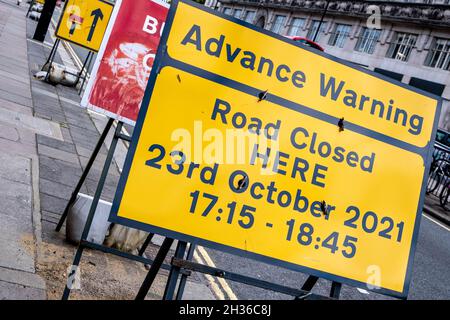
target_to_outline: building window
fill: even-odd
[[[329,46],[336,46],[342,49],[344,45],[346,40],[349,36],[350,35],[351,25],[341,24],[336,24],[333,33],[330,38],[328,42]]]
[[[282,15],[276,15],[272,26],[271,31],[272,31],[276,33],[280,33],[284,24],[286,17]]]
[[[425,65],[430,67],[443,69],[446,70],[450,70],[450,39],[434,38],[432,45],[425,61]]]
[[[239,19],[241,16],[243,10],[241,9],[235,9],[234,13],[234,17]]]
[[[327,22],[322,22],[322,24],[321,25],[319,20],[314,20],[312,23],[307,35],[307,38],[316,42],[317,42],[320,40],[321,34],[325,32]],[[316,32],[319,26],[320,23],[320,29],[315,39],[314,38],[316,34]]]
[[[293,18],[289,32],[289,36],[299,36],[301,32],[301,28],[303,27],[305,20],[306,19],[300,18]]]
[[[377,41],[378,41],[381,34],[381,30],[364,27],[362,31],[355,47],[355,50],[361,52],[371,54],[374,52]]]
[[[390,58],[402,61],[408,61],[410,54],[416,43],[417,39],[417,35],[408,33],[397,32],[394,36],[394,41],[391,42],[388,50],[386,56]]]
[[[225,7],[223,11],[223,13],[228,15],[232,15],[232,8],[226,7]]]
[[[253,22],[255,15],[255,11],[246,11],[244,20],[249,23],[253,23]]]

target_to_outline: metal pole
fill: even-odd
[[[342,285],[341,283],[333,281],[332,284],[330,292],[330,297],[337,299],[339,299],[341,289]]]
[[[57,49],[59,45],[60,41],[60,39],[57,39],[54,44],[50,53],[49,57],[46,62],[43,66],[41,70],[44,69],[45,65],[48,63],[47,73],[44,80],[47,81],[48,81],[50,75],[51,69],[54,59],[56,55]]]
[[[315,42],[318,34],[320,30],[322,24],[325,16],[327,12],[330,1],[331,0],[327,0],[326,3],[326,5],[321,17],[318,27],[315,32],[314,36],[312,40],[313,41]]]
[[[181,268],[177,266],[172,266],[169,275],[165,290],[163,297],[163,300],[173,300],[173,298]],[[187,243],[183,241],[178,241],[177,247],[176,250],[174,257],[176,258],[183,259],[186,249]]]
[[[181,300],[183,295],[188,276],[186,274],[182,274],[176,296],[175,300]],[[191,243],[189,247],[186,260],[191,261],[195,250],[196,245]]]
[[[50,62],[50,60],[53,60],[53,57],[59,45],[60,40],[61,39],[57,38],[54,43],[48,57],[46,61],[43,65],[41,69],[41,71],[42,71],[46,64]]]
[[[150,233],[147,237],[145,241],[140,249],[138,253],[139,256],[143,256],[143,255],[149,244],[154,235],[153,233]]]
[[[72,274],[76,272],[79,266],[84,246],[83,242],[88,238],[89,233],[90,229],[100,198],[110,166],[113,160],[114,153],[119,137],[119,136],[123,123],[119,121],[116,128],[114,137],[111,143],[110,148],[105,161],[97,187],[83,231],[81,238],[72,266]],[[70,285],[66,284],[62,298],[62,300],[66,300],[69,298],[71,287]]]
[[[89,68],[93,59],[94,54],[92,53],[88,62],[86,66],[85,77],[84,75],[83,80],[79,90],[79,94],[81,94],[85,81],[87,77]],[[78,83],[78,80],[77,81]]]
[[[75,86],[77,85],[79,81],[81,76],[82,76],[83,72],[92,53],[93,52],[89,51],[84,61],[81,69],[77,76],[77,80],[75,84]]]
[[[84,170],[71,196],[59,221],[55,231],[59,232],[68,214],[69,209],[74,202],[94,162],[111,127],[114,121],[114,118],[109,118],[107,123],[94,149]]]
[[[145,279],[140,288],[135,300],[144,300],[155,278],[163,263],[165,258],[167,255],[174,240],[171,238],[165,238],[157,254]]]
[[[56,0],[46,0],[44,4],[38,24],[35,30],[35,32],[33,36],[33,39],[41,42],[44,42],[47,31],[56,5]]]
[[[32,7],[35,3],[35,0],[32,0],[30,3],[29,7],[26,14],[26,17],[28,17]]]
[[[312,289],[315,285],[319,278],[315,276],[309,276],[303,285],[301,289],[307,291],[311,291]]]

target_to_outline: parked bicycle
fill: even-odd
[[[445,185],[449,184],[447,182],[450,178],[450,160],[439,158],[441,159],[434,159],[430,167],[430,172],[426,190],[427,194],[437,191],[435,194],[439,196],[442,190],[437,190],[441,184]]]

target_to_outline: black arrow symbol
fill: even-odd
[[[94,16],[94,19],[89,32],[87,39],[87,41],[91,41],[98,19],[102,20],[103,18],[103,14],[100,8],[97,8],[91,12],[91,16]]]
[[[69,31],[70,36],[71,34],[72,36],[76,28],[76,22],[74,21],[73,20]]]

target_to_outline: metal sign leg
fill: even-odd
[[[342,285],[341,283],[333,281],[332,284],[330,292],[330,297],[337,299],[339,299],[341,289]]]
[[[57,49],[59,45],[60,40],[61,39],[57,38],[54,43],[48,57],[46,61],[43,65],[41,69],[41,71],[42,71],[46,64],[50,62],[53,58],[56,53]]]
[[[138,254],[139,256],[143,256],[144,253],[150,243],[150,242],[154,235],[153,233],[150,233],[146,239],[142,246],[139,250]]]
[[[165,238],[157,254],[145,279],[140,288],[135,300],[144,300],[155,278],[163,263],[165,258],[167,255],[174,240],[171,238]]]
[[[183,295],[188,276],[186,274],[182,274],[177,292],[175,300],[181,300]],[[188,260],[188,261],[192,260],[196,245],[191,243],[189,246],[189,247],[186,260]]]
[[[114,118],[109,118],[107,123],[94,149],[84,170],[71,196],[59,221],[55,230],[59,232],[66,219],[69,210],[71,206],[74,202],[93,164],[110,129],[114,121]]]
[[[163,297],[163,300],[173,300],[173,298],[177,284],[181,268],[177,266],[172,266],[169,275],[165,290]],[[183,241],[179,241],[176,250],[174,257],[177,258],[182,259],[184,258],[185,250],[186,252],[187,243]]]
[[[68,277],[64,291],[61,300],[68,300],[72,286],[74,283],[75,279],[74,277],[78,270],[79,265],[84,248],[84,247],[80,244],[77,249],[73,262],[71,271]]]
[[[86,66],[86,70],[85,75],[83,78],[83,80],[80,86],[79,92],[77,93],[81,94],[84,85],[87,77],[89,68],[92,62],[94,55],[95,54],[92,54]]]
[[[73,270],[77,270],[80,262],[84,246],[83,242],[87,240],[92,222],[96,211],[109,169],[111,164],[113,160],[113,157],[123,123],[122,122],[118,122],[115,132],[114,137],[111,143],[110,148],[105,161],[93,200],[86,221],[81,238],[72,266]],[[66,284],[62,298],[62,300],[66,300],[69,298],[71,287],[71,285]]]
[[[57,49],[59,45],[60,41],[60,39],[56,39],[55,43],[54,44],[47,60],[44,64],[41,70],[42,71],[45,66],[45,65],[49,64],[47,73],[45,77],[45,81],[49,81],[48,80],[53,62],[56,55]]]
[[[26,16],[28,18],[30,12],[32,7],[35,3],[35,0],[32,0],[30,3],[30,4],[27,11]]]
[[[307,291],[311,291],[317,282],[319,278],[315,276],[309,276],[303,285],[301,289]]]
[[[88,61],[89,60],[90,60],[92,53],[90,50],[87,55],[80,71],[77,76],[77,80],[75,84],[75,86],[77,85],[82,75],[85,68],[86,68]],[[86,69],[85,75],[87,74],[87,70]]]

